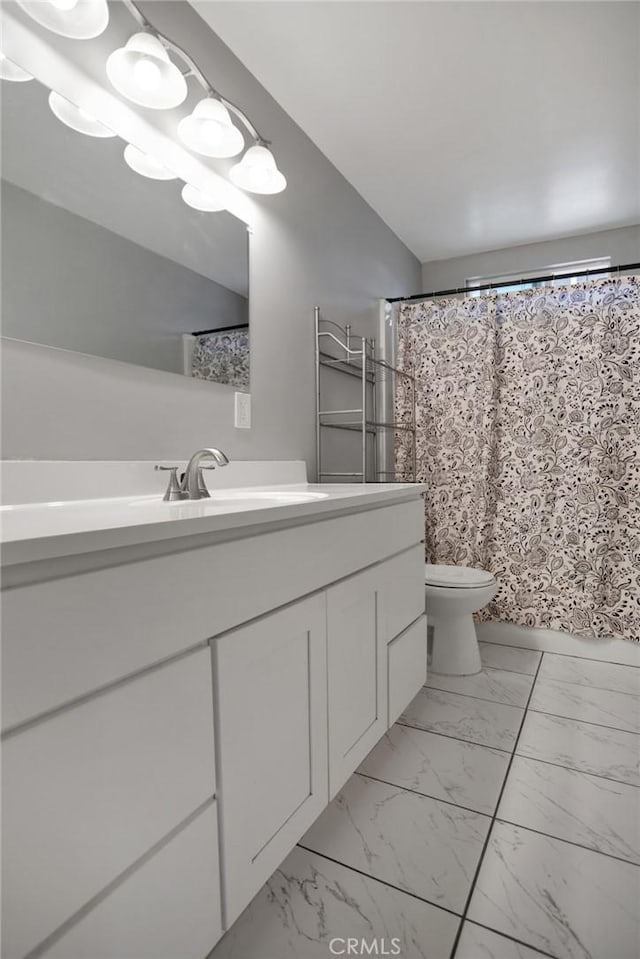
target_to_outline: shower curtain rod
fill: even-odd
[[[620,272],[631,270],[640,270],[640,262],[635,263],[605,267],[597,269],[561,274],[554,274],[523,278],[505,282],[498,282],[486,284],[480,286],[459,288],[423,293],[405,297],[386,298],[386,302],[390,303],[403,302],[408,302],[445,296],[453,296],[461,293],[480,292],[528,283],[548,282],[556,280],[591,276],[604,273]]]
[[[248,329],[250,324],[246,323],[244,324],[240,324],[203,330],[197,331],[192,331],[191,336],[198,336],[220,332],[227,332],[240,329]]]

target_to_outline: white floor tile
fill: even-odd
[[[501,935],[466,920],[464,925],[455,955],[455,959],[538,959],[542,954]]]
[[[612,781],[531,759],[516,756],[509,772],[508,781],[499,806],[498,817],[505,820],[633,862],[640,865],[640,793],[637,787]]]
[[[518,744],[517,753],[625,783],[640,786],[640,739],[636,734],[528,711]]]
[[[441,736],[423,730],[395,724],[369,755],[360,768],[360,773],[418,792],[436,799],[448,801],[489,815],[493,814],[509,761],[509,753]]]
[[[490,822],[487,817],[392,786],[354,775],[301,841],[301,845],[444,907],[459,912],[463,910]]]
[[[542,655],[540,651],[491,643],[480,642],[479,646],[481,659],[483,666],[502,669],[531,675],[535,673]]]
[[[447,676],[430,673],[426,685],[431,688],[458,693],[489,701],[522,707],[526,706],[533,681],[533,676],[500,669],[488,668],[475,675],[469,676]]]
[[[538,682],[545,680],[553,680],[595,687],[638,696],[640,692],[640,668],[596,661],[563,655],[545,654],[540,670]]]
[[[459,920],[451,914],[297,847],[272,877],[211,954],[211,959],[331,959],[331,939],[363,938],[369,943],[378,939],[378,954],[385,942],[388,956],[393,948],[392,940],[398,938],[402,959],[443,959],[450,954]],[[345,949],[344,943],[334,942],[334,950]]]
[[[523,715],[523,709],[499,703],[493,703],[466,696],[425,687],[419,692],[400,719],[401,723],[471,742],[506,750],[512,750]]]
[[[469,918],[525,942],[531,946],[563,959],[637,959],[640,936],[640,870],[636,866],[504,823],[495,823],[469,909]]]
[[[564,682],[548,680],[536,682],[530,704],[530,709],[632,732],[640,732],[640,698],[627,694]]]

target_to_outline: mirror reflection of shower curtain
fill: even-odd
[[[190,359],[190,375],[195,378],[204,379],[245,389],[249,389],[250,375],[249,365],[250,361],[249,326],[236,328],[228,328],[196,335]]]
[[[575,286],[460,299],[436,299],[402,305],[398,326],[398,360],[401,366],[413,360],[417,371],[418,480],[426,483],[426,549],[428,562],[480,566],[493,572],[499,583],[498,595],[482,616],[527,626],[542,626],[597,637],[617,636],[640,642],[640,307],[640,276],[594,280]],[[407,469],[410,452],[399,436],[394,453],[399,480]],[[409,397],[400,380],[396,385],[396,417],[405,413]]]

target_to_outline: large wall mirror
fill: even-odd
[[[118,137],[104,139],[81,135],[58,121],[48,106],[49,89],[36,82],[1,83],[3,336],[247,388],[249,384],[249,236],[246,224],[228,212],[202,213],[184,204],[179,180],[157,181],[136,174],[123,161],[124,142]]]

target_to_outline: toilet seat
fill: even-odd
[[[466,589],[488,586],[495,582],[493,575],[488,571],[476,568],[442,564],[425,564],[425,584],[430,586],[451,588]]]

